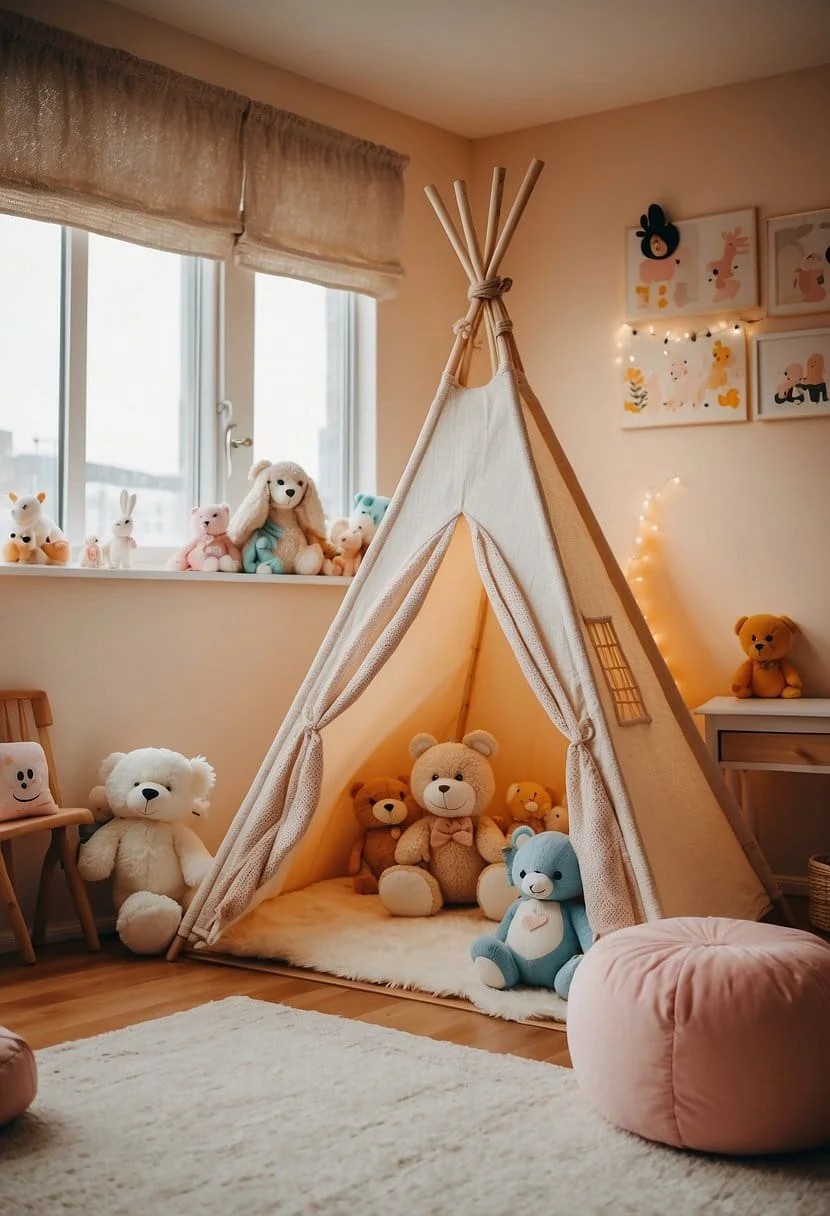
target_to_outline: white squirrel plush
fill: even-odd
[[[132,550],[138,546],[132,536],[134,521],[132,517],[136,501],[136,494],[129,494],[125,488],[121,493],[120,500],[121,515],[113,524],[111,529],[112,533],[111,539],[104,547],[108,565],[112,569],[130,569],[132,564]]]
[[[100,772],[104,785],[95,787],[88,798],[98,819],[113,816],[80,846],[77,869],[86,881],[99,881],[113,875],[113,900],[117,916],[116,928],[121,941],[136,954],[156,954],[165,951],[178,929],[183,912],[211,866],[212,856],[197,835],[183,821],[191,815],[201,816],[208,808],[208,795],[215,782],[215,769],[201,756],[189,759],[169,749],[143,748],[127,753],[114,752],[103,761]]]

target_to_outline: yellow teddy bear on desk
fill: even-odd
[[[802,683],[797,671],[787,658],[792,647],[797,627],[789,617],[763,614],[742,617],[736,622],[735,631],[748,658],[738,669],[732,679],[731,690],[734,696],[741,698],[759,697],[768,698],[799,698],[802,694]]]

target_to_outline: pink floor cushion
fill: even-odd
[[[619,930],[596,942],[575,972],[568,1003],[568,1042],[581,1092],[614,1124],[644,1137],[678,1147],[728,1154],[756,1154],[804,1150],[830,1142],[830,946],[814,935],[793,929],[722,918],[675,918]]]
[[[37,1090],[37,1074],[34,1056],[28,1044],[21,1038],[0,1025],[0,1128],[25,1111],[35,1098]]]

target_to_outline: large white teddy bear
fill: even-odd
[[[100,776],[105,785],[93,788],[89,800],[98,818],[113,816],[81,846],[77,866],[85,881],[99,881],[113,875],[113,899],[117,917],[116,929],[122,942],[136,954],[157,954],[167,949],[177,930],[184,910],[210,868],[212,857],[198,836],[182,821],[193,815],[199,816],[208,809],[208,795],[216,780],[212,766],[201,756],[190,760],[176,752],[161,748],[141,748],[128,753],[114,752],[102,762]]]

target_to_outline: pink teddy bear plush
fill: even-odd
[[[190,569],[205,572],[240,572],[242,564],[241,553],[226,534],[230,519],[230,506],[226,503],[193,508],[191,512],[191,520],[196,532],[195,537],[169,563],[169,569],[184,571]]]

